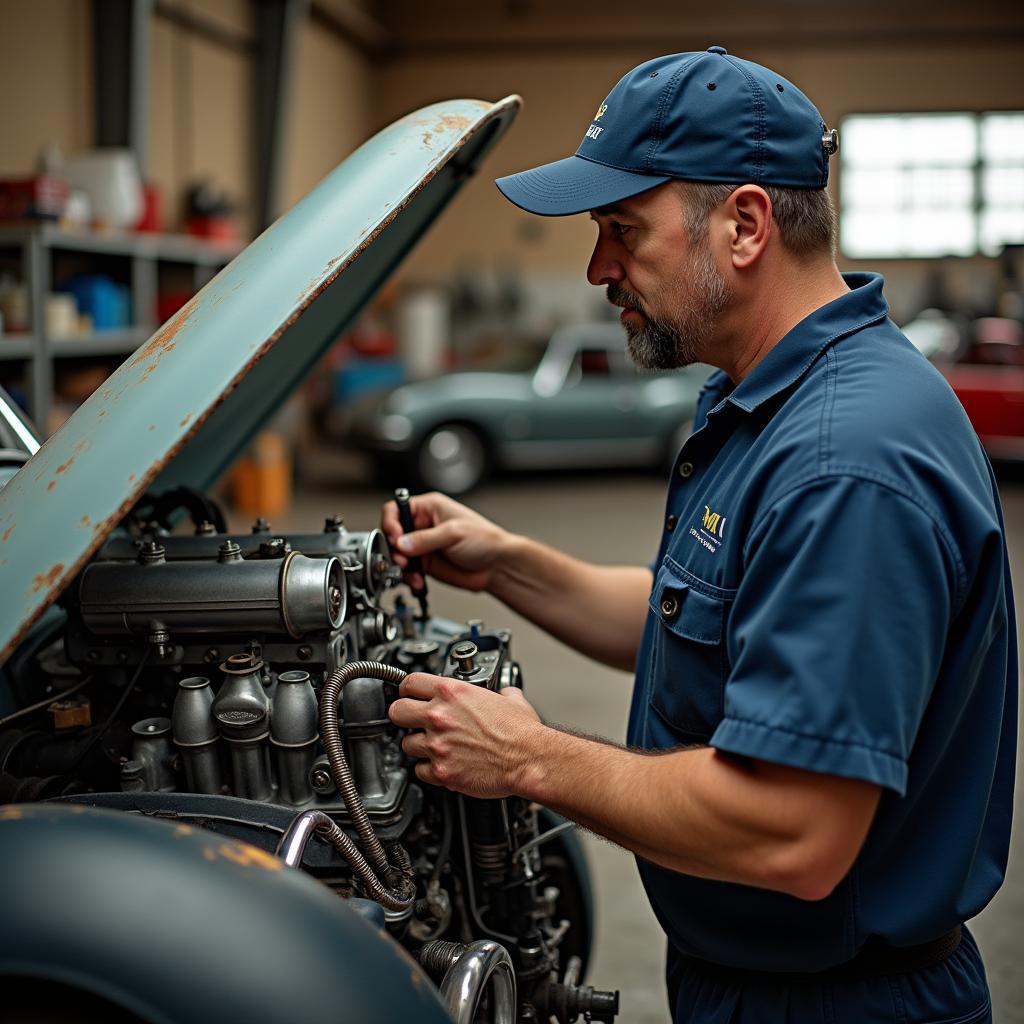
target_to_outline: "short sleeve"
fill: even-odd
[[[746,542],[744,574],[728,624],[728,654],[731,667],[725,689],[724,716],[709,742],[717,749],[803,769],[870,781],[904,795],[907,785],[907,761],[939,670],[957,592],[956,558],[935,519],[918,502],[880,483],[850,476],[818,480],[778,500],[755,522]]]

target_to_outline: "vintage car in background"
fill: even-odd
[[[494,471],[592,468],[667,467],[689,433],[699,390],[711,369],[701,364],[668,373],[651,374],[636,370],[626,354],[624,330],[618,321],[565,327],[554,334],[535,369],[527,371],[458,372],[405,385],[355,405],[344,437],[346,443],[369,454],[376,469],[397,479],[410,480],[420,488],[462,495]]]
[[[422,669],[493,689],[523,685],[510,632],[412,610],[380,530],[346,523],[333,507],[305,532],[274,533],[261,519],[243,533],[229,533],[209,489],[296,387],[470,175],[516,114],[520,101],[449,101],[412,113],[372,138],[245,250],[115,372],[39,450],[17,416],[0,424],[13,473],[0,490],[0,985],[4,1020],[280,1024],[339,1021],[449,1023],[613,1020],[619,995],[584,984],[592,931],[589,878],[573,825],[525,800],[473,800],[419,782],[386,711],[406,673]]]
[[[933,362],[946,378],[964,407],[989,457],[995,461],[1024,462],[1024,326],[1015,319],[990,317],[971,321],[955,318],[936,310],[926,310],[902,329],[921,352]]]

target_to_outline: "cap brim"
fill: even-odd
[[[574,214],[609,205],[651,189],[670,180],[669,176],[641,174],[612,167],[574,155],[561,160],[497,179],[495,183],[504,196],[517,206],[529,212],[544,216],[560,216]]]

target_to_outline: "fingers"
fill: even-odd
[[[420,781],[426,783],[444,788],[448,788],[437,776],[432,765],[429,761],[418,761],[415,766],[415,772]]]
[[[448,521],[432,527],[418,530],[412,533],[402,535],[397,541],[396,546],[399,553],[411,557],[426,555],[449,547],[462,538],[460,527],[456,521]]]
[[[426,734],[422,732],[414,732],[405,736],[401,744],[403,752],[410,757],[414,758],[430,760],[430,752],[428,746],[428,740]]]
[[[438,694],[438,685],[441,681],[440,677],[426,673],[416,672],[407,675],[400,685],[399,690],[400,696],[404,698],[413,698],[423,701],[428,701]]]
[[[394,701],[388,710],[389,717],[394,724],[402,728],[421,729],[427,726],[427,701],[406,698]]]

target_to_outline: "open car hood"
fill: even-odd
[[[121,366],[0,491],[0,664],[143,494],[183,485],[205,489],[222,473],[366,303],[476,167],[519,110],[518,96],[499,101],[453,100],[426,107],[399,120],[366,142],[294,207],[257,238]]]

